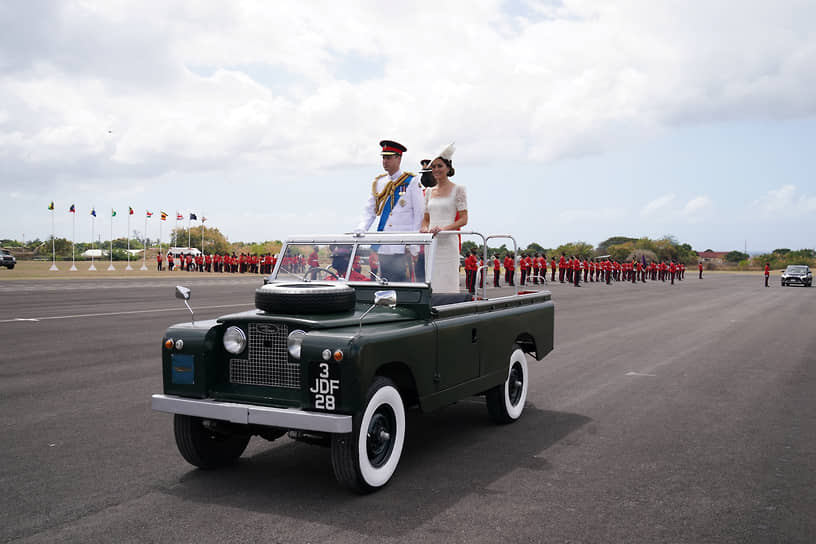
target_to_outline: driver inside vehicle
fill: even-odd
[[[380,265],[378,250],[393,251],[397,245],[376,245],[360,244],[354,251],[354,244],[336,243],[338,244],[293,244],[288,246],[285,253],[282,257],[281,264],[276,276],[275,280],[321,281],[344,279],[350,281],[370,281],[379,282],[392,281]],[[399,244],[398,248],[405,257],[401,264],[404,268],[404,277],[410,282],[425,282],[425,261],[419,258],[419,246]]]

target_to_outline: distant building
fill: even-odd
[[[197,248],[191,247],[170,247],[167,252],[168,256],[170,253],[176,257],[180,256],[183,252],[184,256],[190,254],[195,257],[202,254]]]
[[[101,258],[108,255],[108,251],[100,249],[88,249],[81,254],[82,257],[87,258]]]
[[[701,263],[723,264],[726,262],[726,257],[729,252],[703,251],[705,252],[698,252],[698,258]]]

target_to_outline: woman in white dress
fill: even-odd
[[[448,179],[455,174],[451,159],[454,149],[452,143],[430,163],[431,171],[437,185],[425,191],[425,212],[420,231],[436,234],[441,231],[455,231],[468,223],[466,188],[462,185],[455,184]],[[434,257],[432,285],[434,292],[459,292],[459,237],[454,235],[437,236],[437,249]]]

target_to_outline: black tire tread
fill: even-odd
[[[357,445],[363,413],[376,391],[385,386],[397,387],[391,380],[381,376],[374,379],[366,394],[363,411],[353,415],[353,432],[349,434],[336,434],[332,436],[331,451],[332,467],[337,481],[345,487],[358,494],[367,494],[378,489],[370,486],[364,481],[357,465],[358,451]]]
[[[216,442],[207,437],[207,431],[203,429],[200,418],[178,414],[174,414],[174,433],[177,446],[183,458],[193,465],[203,469],[214,469],[229,465],[239,458],[246,448],[250,439],[250,435],[234,435]]]
[[[509,377],[500,384],[495,386],[487,391],[485,395],[486,403],[488,414],[492,421],[498,424],[508,424],[517,421],[508,415],[504,402],[504,388]],[[517,344],[514,344],[510,351],[511,354],[521,347]]]

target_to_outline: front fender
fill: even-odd
[[[167,329],[162,339],[162,368],[164,393],[187,397],[204,398],[208,396],[208,387],[217,381],[215,374],[217,367],[215,360],[223,351],[220,341],[223,326],[212,319],[194,324],[186,323],[173,325]],[[164,346],[167,340],[172,340],[174,346],[168,349]],[[179,339],[183,342],[182,349],[177,349],[175,345]]]

